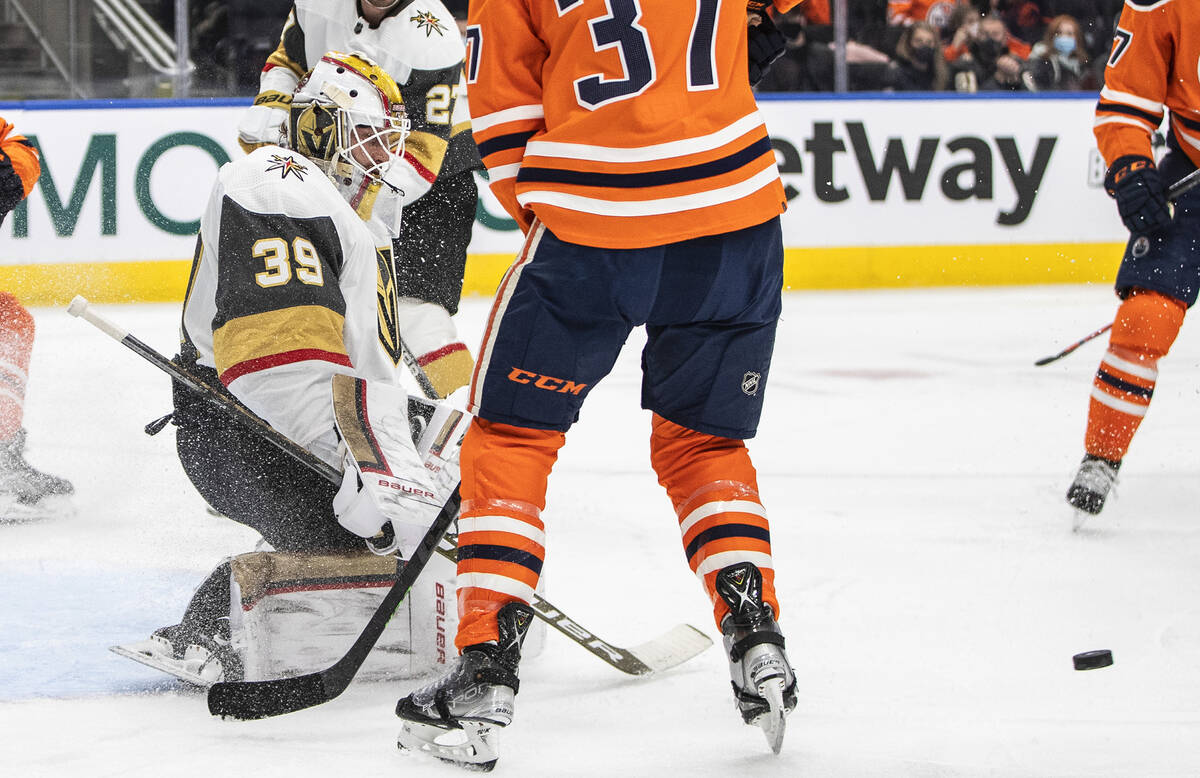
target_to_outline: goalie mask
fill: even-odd
[[[402,197],[400,167],[405,139],[411,127],[398,87],[390,76],[363,55],[328,52],[298,84],[293,96],[287,123],[287,143],[290,148],[310,159],[321,168],[364,221],[376,222],[394,238],[399,234]]]

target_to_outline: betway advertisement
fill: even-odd
[[[790,205],[784,217],[785,243],[792,249],[872,247],[993,246],[1121,242],[1124,238],[1114,207],[1099,186],[1104,171],[1091,134],[1093,97],[1006,99],[955,97],[944,99],[773,99],[765,95],[759,105],[772,137]],[[175,103],[128,102],[0,106],[0,113],[38,145],[45,170],[32,195],[0,226],[0,265],[177,261],[190,258],[198,222],[219,166],[239,154],[234,128],[245,106],[240,101]],[[520,234],[483,187],[471,255],[508,255],[518,250]]]

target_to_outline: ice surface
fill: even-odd
[[[524,667],[515,723],[501,734],[497,775],[546,776],[752,776],[966,778],[1200,776],[1200,342],[1189,323],[1163,365],[1153,407],[1126,462],[1115,499],[1080,534],[1072,534],[1063,494],[1080,456],[1088,391],[1103,339],[1046,368],[1032,365],[1110,320],[1116,304],[1108,288],[1088,287],[787,294],[760,436],[751,443],[772,525],[783,618],[801,695],[781,755],[772,757],[759,731],[739,723],[717,648],[658,678],[626,678],[557,635]],[[240,723],[209,718],[201,695],[105,650],[177,620],[191,589],[222,556],[250,549],[254,532],[208,514],[175,461],[171,428],[151,439],[140,428],[169,409],[168,380],[153,367],[64,310],[35,309],[38,331],[28,396],[29,460],[75,481],[77,514],[61,521],[0,528],[0,774],[16,776],[456,776],[457,769],[396,753],[393,705],[405,685],[359,684],[325,706],[272,720]],[[683,560],[673,516],[648,467],[648,414],[638,409],[640,337],[634,336],[611,377],[594,392],[559,461],[548,499],[547,597],[610,642],[633,646],[683,620],[715,634],[708,605]],[[103,312],[169,356],[178,338],[176,306],[102,306]],[[472,298],[457,318],[466,342],[477,343],[488,305]],[[1071,655],[1100,647],[1114,651],[1114,667],[1074,672]]]

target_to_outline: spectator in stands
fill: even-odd
[[[1029,45],[1039,40],[1042,36],[1046,25],[1041,6],[1041,0],[990,0],[990,7],[988,14],[1000,17],[1008,30],[1014,37]]]
[[[773,64],[765,77],[755,87],[759,92],[798,91],[834,91],[834,53],[827,36],[831,29],[830,25],[809,23],[810,18],[822,18],[819,14],[814,17],[811,9],[805,11],[806,3],[776,17],[775,23],[787,42],[788,47],[783,56]],[[853,40],[847,40],[846,53],[849,90],[876,90],[885,88],[891,61],[888,56],[872,47]]]
[[[1094,91],[1099,88],[1099,77],[1096,69],[1089,60],[1082,31],[1076,20],[1068,15],[1061,15],[1054,18],[1047,26],[1042,40],[1034,45],[1027,67],[1035,87],[1039,91],[1062,90],[1075,90]]]
[[[1048,20],[1061,15],[1071,15],[1080,26],[1089,60],[1096,64],[1098,73],[1103,74],[1103,66],[1111,49],[1117,19],[1124,4],[1123,0],[1041,0],[1042,15]],[[1102,76],[1098,76],[1098,81],[1102,80]]]
[[[988,15],[973,23],[970,19],[959,26],[951,43],[945,50],[946,60],[950,62],[956,91],[963,92],[988,91],[1026,91],[1028,87],[1023,75],[1023,64],[1030,52],[1030,47],[1012,35],[1002,19],[996,15]]]
[[[887,21],[891,27],[907,27],[916,22],[925,22],[931,25],[940,35],[947,26],[956,8],[962,7],[971,8],[969,0],[888,0],[887,9]]]
[[[834,57],[831,47],[826,43],[810,40],[804,15],[794,9],[776,19],[776,26],[787,42],[785,53],[773,63],[755,89],[760,92],[826,92],[834,90]]]
[[[941,91],[945,89],[949,78],[948,70],[942,54],[939,36],[931,24],[918,21],[905,28],[897,44],[895,60],[889,75],[890,86],[897,91]]]

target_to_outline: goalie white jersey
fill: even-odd
[[[197,364],[212,368],[231,393],[272,426],[330,463],[339,464],[330,386],[332,374],[343,373],[399,385],[404,371],[397,320],[397,300],[391,241],[385,234],[375,235],[322,172],[305,157],[277,146],[266,146],[221,168],[204,213],[184,306],[183,333],[185,355],[191,349]]]

